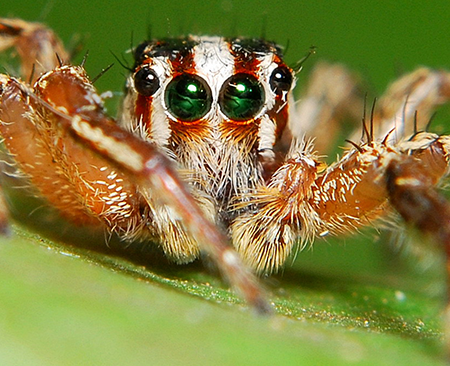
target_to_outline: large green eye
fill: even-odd
[[[210,110],[211,104],[211,91],[206,82],[201,78],[195,75],[189,74],[183,74],[174,78],[168,85],[165,92],[165,103],[168,110],[174,117],[184,121],[194,121],[201,118]]]
[[[219,101],[220,107],[223,113],[232,120],[243,121],[253,118],[261,111],[265,101],[265,95],[264,90],[260,82],[253,75],[242,73],[231,76],[225,82],[219,96]]]

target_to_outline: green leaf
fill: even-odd
[[[285,274],[266,280],[266,285],[271,291],[277,314],[267,318],[256,316],[218,278],[199,266],[160,266],[155,270],[128,261],[54,243],[18,228],[12,238],[3,238],[0,247],[0,357],[3,365],[111,365],[115,364],[190,365],[234,365],[241,364],[274,365],[346,365],[350,364],[373,365],[440,365],[442,336],[439,315],[441,304],[436,294],[430,296],[430,291],[403,290],[388,285],[386,279],[377,285],[381,277],[356,276],[354,267],[344,271],[323,270],[329,254],[317,253],[320,247],[330,250],[330,246],[318,245],[316,251],[304,255],[326,260],[321,267],[300,270],[296,267],[288,268]],[[361,261],[365,257],[358,251]],[[402,280],[407,287],[408,278]]]

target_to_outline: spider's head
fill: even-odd
[[[264,143],[272,146],[259,146],[262,148],[271,148],[286,124],[288,94],[293,86],[293,71],[283,63],[280,48],[273,43],[257,39],[250,39],[189,36],[185,38],[166,39],[143,43],[135,49],[135,69],[128,82],[129,103],[126,107],[133,110],[137,121],[146,128],[147,137],[163,147],[184,139],[197,140],[214,136],[234,137],[241,141],[245,135],[259,135],[259,140],[274,140]]]
[[[273,43],[257,39],[250,39],[190,36],[183,38],[174,38],[142,43],[135,51],[135,67],[127,82],[127,91],[121,121],[124,126],[139,133],[142,137],[155,143],[185,169],[204,175],[199,180],[208,181],[206,191],[228,197],[253,185],[272,168],[265,168],[275,165],[276,156],[274,148],[282,133],[288,118],[288,96],[294,85],[293,70],[286,65],[282,59],[280,48]]]

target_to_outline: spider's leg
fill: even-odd
[[[389,201],[406,222],[414,226],[422,232],[432,237],[434,241],[444,247],[447,257],[447,266],[450,271],[450,204],[445,197],[438,192],[435,187],[434,180],[430,176],[429,171],[412,156],[402,156],[402,159],[395,159],[391,161],[387,168],[387,184],[389,196]]]
[[[440,154],[440,149],[445,148],[438,140],[428,149],[424,150],[412,151],[412,155],[404,156],[400,159],[392,160],[387,169],[387,184],[390,203],[401,215],[405,221],[424,233],[438,245],[442,246],[446,256],[447,284],[447,303],[445,315],[445,335],[447,355],[450,359],[450,203],[444,196],[437,191],[434,182],[434,177],[430,176],[429,165],[443,163],[439,159],[435,159],[436,153]],[[421,160],[422,164],[418,164],[415,155],[429,155]],[[448,154],[448,138],[446,138],[446,150]]]
[[[341,64],[329,64],[321,61],[313,70],[303,93],[292,108],[290,122],[290,132],[298,139],[305,137],[315,139],[315,149],[321,154],[327,154],[335,145],[336,138],[343,130],[350,131],[356,128],[360,128],[360,123],[364,107],[364,94],[361,89],[359,79]]]
[[[374,139],[382,139],[388,136],[388,142],[395,144],[398,141],[419,131],[425,130],[436,108],[440,105],[448,102],[450,98],[450,73],[442,70],[434,70],[425,68],[421,68],[405,75],[390,85],[387,90],[377,103],[373,115],[367,118],[366,122],[373,129]],[[361,137],[361,131],[356,130],[350,138],[351,141],[360,141]],[[363,140],[367,141],[367,137]]]
[[[14,19],[0,18],[0,52],[13,47],[21,59],[21,69],[20,74],[24,78],[33,83],[43,73],[51,70],[59,64],[58,57],[65,60],[70,59],[62,43],[53,31],[38,23],[27,22],[20,19]],[[3,196],[3,192],[0,192],[2,204],[0,206],[0,224],[1,232],[7,232],[8,212]]]
[[[106,163],[78,144],[73,143],[69,135],[58,127],[55,120],[49,112],[38,103],[33,102],[27,94],[36,92],[19,81],[4,75],[0,75],[0,131],[7,151],[2,156],[6,163],[3,170],[7,177],[3,177],[6,188],[11,185],[25,187],[32,185],[26,192],[30,194],[45,197],[47,202],[61,213],[63,217],[80,226],[98,226],[112,228],[120,235],[139,236],[137,223],[141,217],[139,210],[139,199],[134,186],[117,169]],[[71,95],[75,96],[79,90],[59,88],[58,95],[68,103]],[[89,107],[99,113],[103,110],[101,104],[92,103]],[[75,75],[75,69],[70,69],[70,74]],[[64,70],[69,73],[69,67]],[[44,79],[40,79],[44,85]]]
[[[42,74],[53,69],[60,64],[60,60],[68,62],[70,58],[62,43],[52,30],[39,23],[28,22],[18,19],[12,19],[0,18],[0,51],[14,47],[21,59],[21,76],[33,83]]]

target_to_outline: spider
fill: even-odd
[[[348,113],[356,119],[365,107],[355,79],[343,66],[322,64],[316,71],[304,97],[297,103],[293,102],[292,93],[299,68],[291,68],[283,60],[281,48],[274,43],[258,39],[189,36],[143,42],[133,50],[134,64],[127,79],[125,97],[116,121],[106,114],[102,99],[82,67],[69,64],[70,56],[56,35],[43,25],[15,19],[0,19],[0,49],[14,47],[21,58],[21,74],[25,80],[0,74],[0,131],[6,151],[6,173],[31,183],[40,195],[64,217],[78,226],[100,226],[127,241],[139,240],[159,244],[166,256],[177,263],[189,263],[205,251],[230,282],[254,308],[261,312],[269,312],[271,307],[254,274],[269,274],[281,269],[297,243],[302,246],[316,237],[350,232],[397,211],[404,219],[443,245],[450,254],[450,206],[435,189],[448,170],[449,137],[426,132],[426,126],[435,107],[447,101],[450,95],[450,73],[422,68],[401,78],[392,85],[373,110],[369,119],[363,118],[363,136],[353,134],[343,156],[328,167],[314,149],[312,136],[316,136],[321,151],[331,144],[339,117]]]

